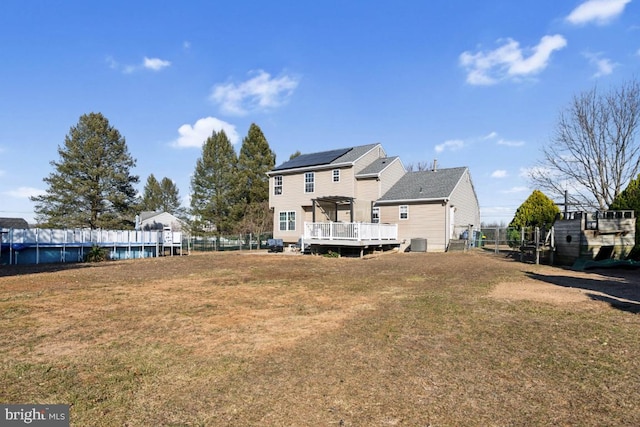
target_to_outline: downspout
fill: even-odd
[[[450,210],[448,204],[448,200],[445,199],[444,202],[445,224],[444,230],[445,236],[445,253],[448,249],[448,248],[450,240],[449,231],[451,226],[450,221],[451,221],[449,213]],[[434,164],[435,166],[435,161]]]

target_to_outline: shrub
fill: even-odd
[[[87,254],[85,258],[87,262],[102,262],[108,260],[108,251],[104,248],[94,245]]]

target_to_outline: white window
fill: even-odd
[[[279,212],[279,227],[280,231],[295,231],[296,225],[296,212],[294,211]]]
[[[408,205],[400,205],[399,208],[399,219],[402,220],[407,220],[408,218]]]
[[[380,219],[379,216],[380,212],[380,208],[378,207],[373,207],[372,210],[372,223],[379,223]]]
[[[334,169],[332,172],[332,176],[333,182],[340,182],[340,170],[338,169]]]
[[[313,193],[315,190],[315,176],[314,172],[308,172],[306,173],[305,174],[305,193]]]
[[[274,195],[278,195],[282,194],[282,189],[283,177],[281,176],[275,176],[274,179]]]

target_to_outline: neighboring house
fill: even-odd
[[[362,246],[375,244],[376,240],[371,234],[384,235],[387,243],[392,243],[405,250],[413,238],[427,239],[428,251],[443,251],[447,249],[449,241],[471,225],[479,226],[480,218],[478,201],[467,168],[459,168],[407,173],[400,159],[388,156],[380,144],[365,145],[298,156],[268,171],[270,190],[269,206],[274,210],[274,238],[282,239],[286,243],[296,243],[300,237],[309,238],[316,244]],[[341,230],[347,230],[346,224],[353,226],[340,235],[338,229],[323,227],[327,223],[341,223]],[[384,224],[392,224],[393,237],[388,236],[389,228],[379,229]],[[365,229],[363,223],[377,225]]]
[[[2,217],[0,220],[0,229],[29,229],[28,223],[25,219],[21,218],[10,218]]]
[[[136,218],[136,229],[141,230],[162,230],[168,227],[173,231],[182,231],[183,227],[183,222],[175,216],[167,212],[162,212],[142,211]]]

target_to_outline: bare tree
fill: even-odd
[[[435,168],[436,162],[435,160],[432,162],[420,161],[416,164],[412,163],[409,163],[406,167],[407,172],[419,171],[423,171],[434,170]]]
[[[633,79],[606,93],[599,93],[596,88],[575,96],[568,108],[561,113],[551,142],[543,148],[544,159],[530,173],[530,178],[535,186],[551,195],[560,197],[568,191],[569,202],[582,207],[605,210],[628,183],[637,176],[640,166],[640,143],[637,139],[637,134],[640,123],[640,85],[637,80]]]

